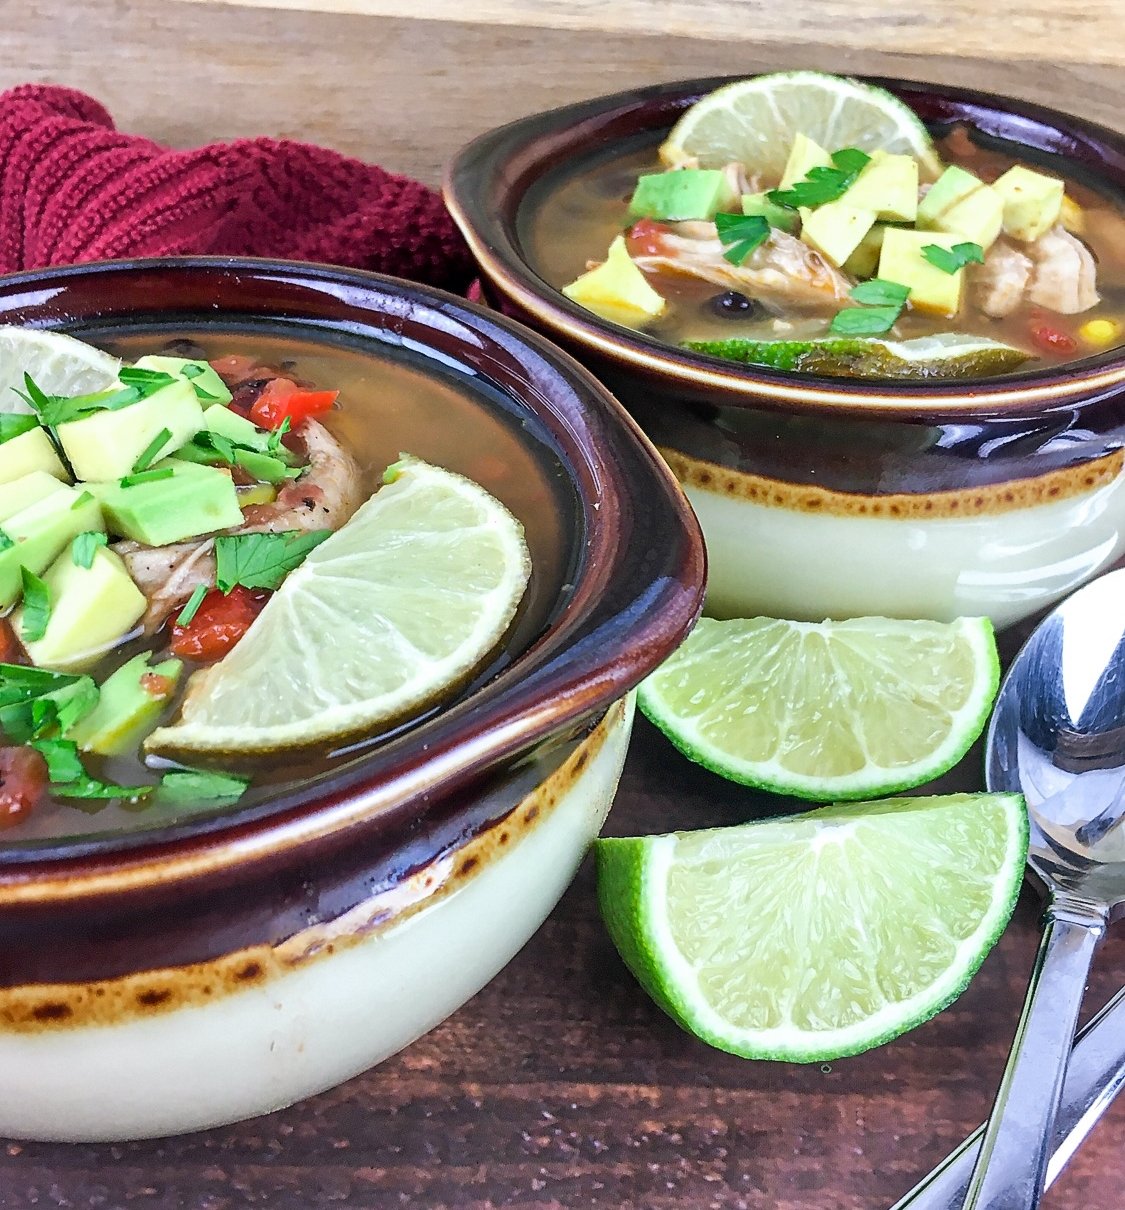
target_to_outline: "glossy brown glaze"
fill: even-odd
[[[372,275],[280,263],[200,259],[187,261],[123,263],[27,274],[0,280],[0,321],[59,327],[91,340],[195,326],[227,334],[287,328],[313,339],[367,342],[373,355],[391,357],[404,345],[439,364],[485,378],[509,400],[513,426],[529,415],[549,434],[579,505],[573,573],[556,603],[548,630],[483,687],[341,768],[269,802],[150,832],[0,850],[0,986],[110,979],[138,971],[204,962],[282,940],[341,916],[496,822],[499,784],[523,774],[512,767],[534,751],[545,773],[562,754],[550,751],[582,730],[677,644],[699,610],[704,568],[698,530],[668,471],[617,405],[594,380],[544,342],[456,298]]]
[[[539,327],[593,369],[635,416],[657,445],[754,475],[852,493],[959,491],[1058,471],[1113,453],[1125,440],[1125,351],[1115,350],[1059,367],[975,382],[917,383],[834,379],[718,362],[602,321],[543,282],[532,269],[521,239],[521,213],[535,203],[536,190],[612,146],[631,144],[666,131],[689,104],[731,79],[724,77],[664,85],[596,99],[521,120],[476,139],[455,158],[446,177],[446,198],[477,255],[490,296],[509,313]],[[935,129],[960,122],[986,134],[1066,157],[1119,192],[1125,189],[1125,138],[1108,129],[1038,106],[969,91],[894,80],[874,80],[903,98]]]
[[[37,980],[27,985],[0,989],[0,1031],[39,1034],[94,1025],[117,1024],[210,1003],[253,986],[263,986],[293,970],[325,958],[384,931],[458,891],[519,842],[574,788],[585,768],[600,751],[611,728],[621,725],[625,708],[619,701],[579,744],[566,746],[565,759],[525,794],[512,809],[437,853],[425,864],[385,884],[342,915],[315,923],[273,944],[259,943],[206,961],[177,966],[143,968],[118,977],[60,981]],[[536,764],[536,777],[544,771]]]

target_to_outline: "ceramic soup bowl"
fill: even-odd
[[[402,449],[478,478],[523,520],[533,560],[532,584],[499,654],[455,700],[395,732],[299,763],[279,761],[237,806],[205,812],[69,815],[30,840],[0,833],[0,1135],[63,1140],[123,1139],[190,1131],[270,1111],[367,1069],[433,1026],[487,982],[531,936],[563,891],[609,809],[630,737],[633,686],[678,644],[699,611],[704,575],[702,545],[692,513],[658,456],[602,386],[541,339],[456,298],[373,275],[266,261],[187,260],[109,264],[31,273],[0,280],[0,322],[58,328],[130,356],[186,338],[211,356],[246,348],[294,363],[296,373],[342,388],[339,432],[374,474]]]
[[[545,239],[567,240],[564,221],[537,233],[536,219],[554,189],[624,151],[652,152],[685,108],[727,80],[709,79],[660,86],[592,100],[525,119],[480,137],[457,156],[446,175],[446,199],[479,260],[487,296],[573,352],[616,393],[664,455],[688,494],[703,526],[709,554],[708,611],[720,615],[777,615],[805,619],[873,614],[938,618],[985,613],[1004,626],[1039,610],[1112,564],[1125,549],[1125,489],[1122,444],[1125,433],[1125,358],[1120,347],[1033,371],[951,382],[832,378],[741,365],[703,356],[600,319],[548,284],[536,246]],[[1039,106],[964,90],[883,80],[937,134],[963,124],[976,139],[999,140],[1019,158],[1046,159],[1119,201],[1125,189],[1125,137]]]

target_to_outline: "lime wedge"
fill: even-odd
[[[693,157],[703,168],[719,168],[732,161],[742,163],[750,174],[760,174],[766,183],[779,181],[796,134],[803,133],[831,153],[846,147],[913,155],[919,160],[924,179],[936,179],[942,166],[925,126],[911,109],[887,91],[849,78],[809,71],[767,74],[730,83],[701,99],[682,114],[659,151],[662,160],[673,166]]]
[[[599,902],[607,927],[624,960],[653,999],[680,1025],[710,1045],[747,1057],[817,1063],[850,1055],[890,1040],[932,1016],[959,996],[1008,921],[1020,890],[1028,844],[1028,820],[1021,795],[964,794],[831,806],[804,815],[712,830],[596,842]]]
[[[25,412],[31,410],[17,392],[25,390],[24,375],[28,373],[45,394],[67,396],[91,393],[107,389],[116,383],[121,362],[103,351],[69,336],[57,332],[0,325],[0,412]]]
[[[482,487],[452,472],[406,457],[389,472],[391,480],[291,572],[237,645],[215,666],[194,675],[178,721],[153,733],[144,745],[149,752],[259,752],[323,742],[389,725],[440,701],[465,682],[499,642],[511,622],[529,579],[530,562],[521,524]]]
[[[643,712],[691,759],[728,778],[758,788],[820,801],[872,797],[911,789],[945,772],[964,755],[982,730],[998,687],[999,663],[992,626],[988,618],[963,618],[951,623],[870,618],[816,624],[767,618],[718,620],[703,617],[682,646],[641,685],[639,701]]]
[[[1012,371],[1031,357],[1029,352],[994,340],[960,333],[945,333],[901,341],[850,338],[762,341],[737,338],[715,341],[684,341],[684,348],[741,363],[831,376],[921,379],[955,379],[988,376]]]

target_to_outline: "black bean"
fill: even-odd
[[[718,316],[726,318],[752,319],[764,313],[764,309],[758,301],[736,291],[727,291],[713,297],[710,301],[710,307]]]

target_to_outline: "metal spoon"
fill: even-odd
[[[1068,599],[1041,623],[1018,654],[1003,683],[987,737],[986,782],[992,791],[1022,791],[1031,817],[1030,871],[1046,892],[1042,939],[1018,1028],[964,1202],[964,1210],[1030,1210],[1038,1204],[1043,1191],[1066,1068],[1091,959],[1109,921],[1125,906],[1125,830],[1117,827],[1125,807],[1125,569],[1099,578]]]

